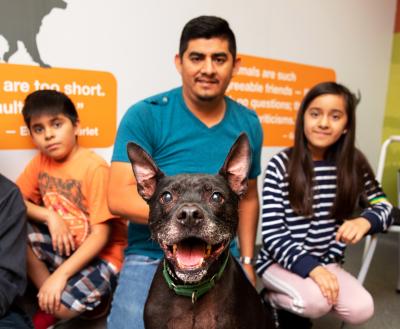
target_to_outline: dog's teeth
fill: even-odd
[[[208,244],[206,250],[206,257],[209,257],[211,255],[211,251],[212,247],[210,244]]]
[[[177,244],[173,244],[173,253],[175,256],[177,249]]]

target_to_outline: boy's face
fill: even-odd
[[[33,141],[37,147],[42,153],[56,161],[61,162],[67,160],[74,152],[78,148],[77,139],[76,139],[79,129],[79,124],[73,125],[69,118],[62,114],[53,115],[45,114],[33,116],[30,123],[30,131]]]

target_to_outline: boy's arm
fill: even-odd
[[[248,190],[246,194],[239,204],[239,215],[238,234],[241,256],[253,258],[254,254],[255,241],[257,232],[259,213],[259,203],[257,185],[257,178],[248,180]],[[256,275],[252,264],[243,264],[243,266],[249,279],[255,287],[256,281]]]
[[[44,224],[47,224],[52,240],[53,249],[61,255],[66,254],[64,255],[68,256],[72,253],[71,252],[75,250],[75,244],[73,236],[70,231],[68,226],[62,218],[54,211],[45,207],[37,205],[25,199],[25,204],[27,208],[28,219],[34,219],[34,220]]]
[[[40,308],[52,314],[61,306],[60,302],[61,294],[65,287],[68,279],[70,278],[83,268],[95,258],[106,245],[108,241],[111,229],[109,224],[105,222],[91,225],[91,232],[89,235],[77,250],[61,265],[56,269],[44,283],[40,289],[38,295]]]
[[[147,204],[138,193],[136,181],[130,163],[124,162],[112,162],[111,164],[108,191],[108,202],[110,210],[114,215],[124,218],[137,223],[144,224],[148,223],[149,208]]]

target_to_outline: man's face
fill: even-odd
[[[189,98],[192,102],[201,102],[214,101],[223,97],[230,81],[232,77],[236,72],[239,66],[239,59],[234,60],[229,50],[229,42],[225,39],[216,37],[211,39],[200,38],[189,41],[188,46],[182,57],[176,54],[175,63],[177,68],[182,77],[183,91],[185,96]]]

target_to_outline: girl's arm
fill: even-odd
[[[371,234],[378,233],[384,231],[386,231],[392,222],[392,218],[390,215],[393,207],[387,198],[381,187],[374,177],[367,174],[364,175],[365,185],[365,189],[368,201],[370,206],[363,211],[360,216],[361,217],[365,218],[370,222],[371,226],[370,230],[366,233]]]
[[[368,201],[370,205],[368,208],[364,209],[360,216],[356,218],[347,220],[342,224],[337,233],[336,238],[337,241],[341,241],[347,244],[354,244],[358,242],[367,234],[373,234],[385,231],[391,224],[392,219],[390,215],[392,208],[392,206],[386,197],[379,184],[375,178],[366,173],[364,174],[365,190]]]
[[[284,181],[285,165],[283,164],[282,157],[278,155],[272,158],[267,167],[263,186],[262,201],[262,235],[263,249],[278,263],[283,267],[305,278],[313,268],[320,265],[318,259],[309,254],[303,248],[301,244],[293,240],[285,218],[284,204],[284,200],[288,200],[287,195],[284,195],[284,186],[288,183]],[[261,250],[261,258],[263,252]]]
[[[56,269],[44,283],[40,289],[38,295],[40,307],[49,313],[53,314],[55,310],[59,308],[61,304],[60,303],[61,294],[65,287],[67,280],[83,268],[94,259],[107,244],[110,232],[110,225],[107,223],[99,223],[91,226],[91,232],[84,242],[81,245],[66,261]]]

